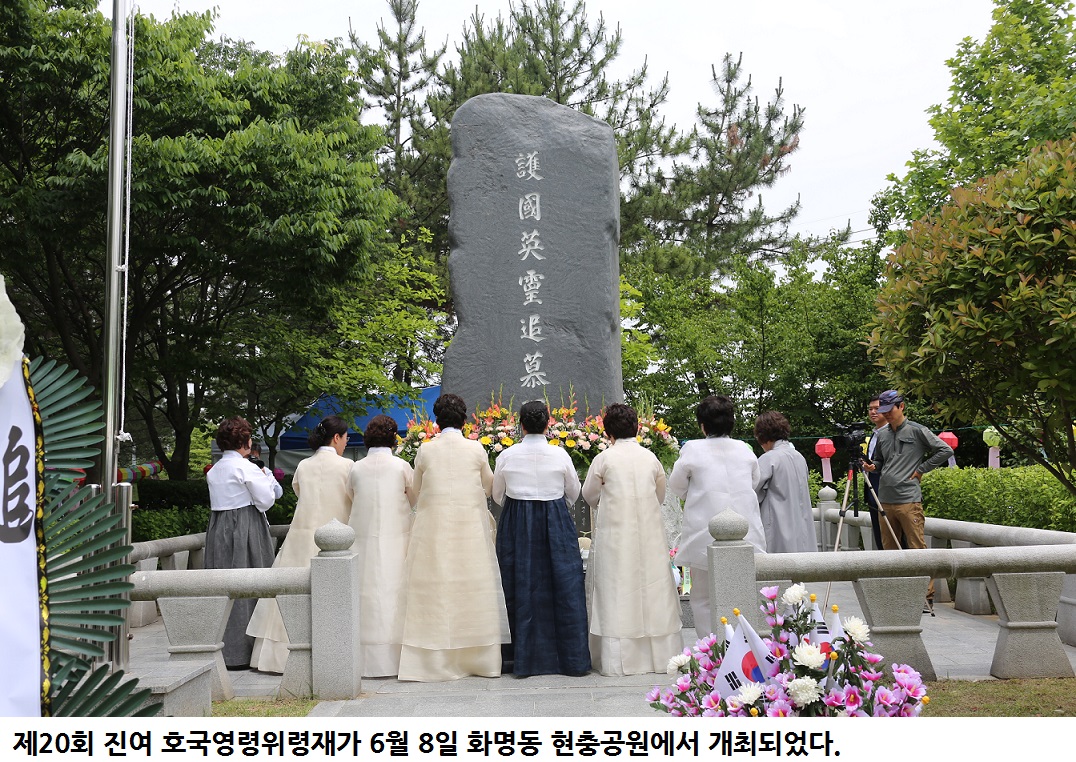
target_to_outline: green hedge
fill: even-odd
[[[210,510],[208,483],[202,479],[188,481],[154,480],[140,481],[137,486],[137,509],[133,512],[131,530],[133,543],[203,532],[207,529]],[[290,524],[294,513],[297,499],[291,487],[292,476],[286,475],[282,484],[284,491],[282,496],[267,513],[269,524]]]
[[[967,468],[939,468],[925,475],[922,481],[923,502],[926,515],[940,518],[1012,526],[1076,532],[1076,498],[1042,466],[993,469]]]

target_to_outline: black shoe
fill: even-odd
[[[933,602],[929,600],[925,602],[922,613],[924,614],[928,614],[932,617],[935,617],[936,615],[934,611]]]

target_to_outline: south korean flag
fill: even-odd
[[[731,643],[726,651],[714,681],[715,688],[724,699],[736,694],[748,682],[763,684],[772,676],[776,661],[766,645],[747,620],[738,615],[738,624],[733,633]]]

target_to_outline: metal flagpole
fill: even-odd
[[[122,324],[126,317],[121,310],[125,208],[126,154],[128,98],[127,0],[113,0],[108,168],[108,187],[105,298],[106,309],[102,335],[105,350],[102,393],[105,423],[105,430],[102,457],[102,484],[108,500],[114,503],[116,512],[123,512],[122,521],[127,524],[126,508],[117,499],[116,477],[118,464],[118,424],[122,394],[120,368],[123,361]],[[128,658],[125,631],[113,644],[112,661],[117,668],[125,669]]]

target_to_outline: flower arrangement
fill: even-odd
[[[657,417],[652,406],[647,400],[643,399],[638,405],[639,428],[637,439],[643,446],[653,452],[666,470],[671,469],[679,454],[680,449],[678,440],[673,435],[670,428],[662,419]]]
[[[600,416],[587,416],[582,423],[575,421],[578,409],[572,394],[567,404],[562,403],[560,407],[550,407],[550,423],[546,435],[551,445],[563,447],[572,459],[573,463],[578,471],[585,472],[597,454],[608,447],[610,443],[603,429]]]
[[[892,683],[888,683],[878,666],[884,657],[870,651],[869,626],[856,616],[838,619],[836,605],[828,624],[822,617],[813,594],[808,594],[802,583],[790,586],[780,598],[784,611],[778,612],[778,586],[764,588],[760,591],[766,602],[761,606],[772,636],[763,640],[742,617],[735,631],[723,617],[724,638],[709,634],[669,662],[668,674],[677,678],[673,688],[654,687],[646,696],[653,708],[677,716],[783,717],[792,716],[917,716],[929,699],[919,673],[907,665],[891,665]]]
[[[464,436],[472,440],[477,440],[486,448],[491,468],[495,465],[496,458],[499,453],[519,440],[518,423],[510,402],[507,407],[491,396],[490,406],[484,409],[480,408],[472,415],[472,420],[464,424],[462,431]]]
[[[420,415],[408,420],[406,435],[401,437],[397,434],[397,445],[394,451],[396,455],[413,465],[418,449],[421,444],[434,438],[439,434],[440,430],[436,423],[424,415]]]

